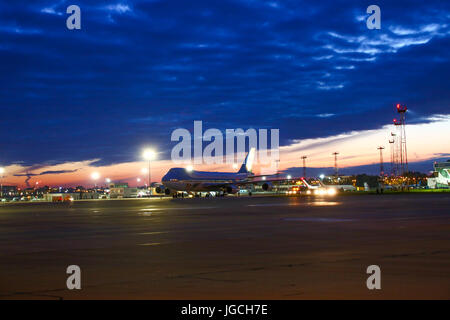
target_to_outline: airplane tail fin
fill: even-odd
[[[308,189],[311,188],[311,184],[310,186],[304,177],[302,177],[301,180],[306,186]]]
[[[252,167],[255,155],[255,148],[251,148],[244,161],[238,173],[247,173],[252,172]]]

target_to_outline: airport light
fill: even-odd
[[[94,180],[98,180],[100,178],[100,174],[98,172],[94,172],[91,174],[91,178]]]
[[[111,179],[110,178],[107,178],[105,179],[106,183],[109,183],[107,184],[111,183]]]
[[[326,175],[322,174],[319,176],[321,180],[323,180],[325,176]]]
[[[145,149],[142,155],[144,159],[148,161],[148,186],[151,190],[151,160],[154,160],[156,157],[156,152],[152,149]]]
[[[154,159],[156,155],[155,151],[152,149],[145,149],[143,152],[143,157],[144,159],[149,161]]]
[[[3,175],[5,171],[5,168],[1,167],[0,168],[0,198],[4,197],[3,196],[3,184],[2,186]]]
[[[292,178],[291,175],[287,175],[287,179],[290,180]]]
[[[96,172],[92,172],[94,173],[91,173],[91,177],[94,181],[94,186],[96,189],[97,185],[96,183],[97,181],[100,177],[100,173]]]

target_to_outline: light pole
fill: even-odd
[[[384,175],[383,164],[383,159],[382,150],[385,149],[383,146],[380,146],[376,148],[380,151],[380,176],[382,177]]]
[[[3,173],[4,175],[5,169],[2,167],[0,167],[0,198],[4,197],[3,196],[3,186],[2,182],[3,178]]]
[[[307,156],[302,156],[301,158],[303,161],[303,177],[306,178],[306,162]]]
[[[148,186],[151,193],[151,160],[153,160],[155,158],[156,154],[154,150],[152,149],[145,149],[142,155],[144,159],[148,161]]]
[[[338,177],[338,166],[337,157],[339,154],[339,152],[335,152],[331,154],[334,155],[335,163],[335,174],[337,180]]]
[[[99,178],[100,178],[100,174],[97,172],[93,172],[91,175],[91,177],[94,181],[94,186],[95,190],[97,188],[97,184],[96,183]]]

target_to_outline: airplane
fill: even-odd
[[[310,185],[303,176],[301,179],[300,179],[305,186],[310,190],[320,189],[319,188],[321,187],[317,185]]]
[[[320,185],[324,188],[333,188],[337,190],[335,191],[356,191],[356,187],[355,187],[352,185],[347,184],[329,185],[324,184],[323,179],[318,179]]]
[[[179,192],[184,193],[184,192],[197,194],[205,191],[208,197],[210,192],[218,192],[223,195],[228,194],[235,194],[239,192],[241,187],[253,189],[253,185],[261,185],[262,190],[267,192],[275,188],[274,183],[287,180],[294,181],[289,175],[287,178],[280,178],[279,174],[257,176],[253,174],[252,169],[253,162],[255,155],[255,148],[251,148],[238,172],[211,172],[191,170],[184,168],[172,168],[162,177],[162,184],[155,188],[156,193],[175,196],[176,198]],[[307,183],[305,179],[301,177],[301,180],[308,190],[306,194],[323,195],[335,195],[336,189],[317,186],[313,186]],[[249,195],[252,194],[250,190]]]
[[[356,191],[356,187],[355,187],[352,185],[325,185],[320,179],[319,181],[320,185],[325,188],[331,188],[336,189],[336,191],[340,190],[345,191]]]
[[[163,193],[176,196],[178,192],[198,193],[199,192],[213,192],[211,191],[233,194],[239,192],[241,186],[247,186],[255,183],[253,178],[257,177],[252,173],[252,167],[255,154],[255,148],[251,148],[238,172],[211,172],[191,170],[184,168],[171,168],[162,179],[162,186],[156,188],[156,193]],[[271,189],[270,183],[264,183],[262,187],[267,191]]]
[[[307,193],[307,194],[322,195],[334,195],[337,193],[337,189],[332,187],[331,187],[324,185],[319,179],[319,185],[310,185],[306,180],[306,179],[302,177],[301,180],[306,187],[308,188]]]

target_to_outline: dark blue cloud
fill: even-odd
[[[76,1],[82,11],[82,30],[72,32],[65,27],[67,1],[17,1],[0,3],[0,134],[0,162],[7,163],[23,161],[27,164],[72,161],[100,158],[102,164],[136,160],[143,145],[154,145],[168,157],[171,130],[179,127],[192,128],[194,120],[204,120],[204,127],[228,128],[247,127],[279,128],[283,145],[291,140],[331,135],[347,131],[377,128],[393,119],[393,103],[400,101],[407,103],[412,111],[410,120],[419,122],[432,114],[449,112],[449,91],[450,5],[444,1],[378,1],[382,14],[382,30],[368,30],[365,23],[367,3],[356,1],[264,1],[260,0],[118,1]]]

